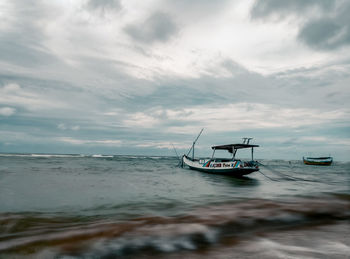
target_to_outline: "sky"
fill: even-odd
[[[350,161],[350,35],[350,1],[342,0],[233,0],[148,0],[144,1],[128,0],[0,0],[0,152],[92,154],[175,155],[174,146],[179,154],[186,153],[200,130],[205,128],[196,146],[196,155],[201,156],[211,155],[211,145],[241,143],[243,137],[253,137],[253,143],[261,146],[255,150],[255,157],[263,159],[300,159],[304,156],[318,156],[331,155],[338,161]]]

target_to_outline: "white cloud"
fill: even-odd
[[[3,107],[1,108],[0,109],[0,115],[5,116],[9,116],[13,115],[16,111],[16,109],[9,107]]]
[[[139,112],[130,116],[135,119],[127,121],[124,125],[128,127],[138,126],[156,128],[161,124],[163,129],[169,132],[176,133],[188,133],[195,132],[199,127],[203,127],[207,129],[211,132],[219,132],[238,131],[252,129],[298,128],[299,127],[343,121],[349,117],[350,111],[346,109],[340,109],[326,112],[315,109],[294,108],[284,108],[274,105],[255,103],[239,103],[219,106],[194,107],[175,110],[168,109],[162,110],[151,110],[146,113]],[[163,126],[168,122],[182,122],[180,126]],[[161,114],[166,114],[166,118],[161,121],[157,118]]]
[[[125,63],[121,66],[115,66],[114,70],[121,70],[133,76],[140,78],[157,78],[160,74],[168,76],[197,77],[207,71],[208,66],[213,67],[212,62],[219,56],[223,56],[233,60],[251,70],[267,73],[278,70],[302,66],[306,63],[310,65],[329,58],[328,54],[314,52],[300,46],[296,39],[297,29],[298,24],[285,22],[277,23],[257,23],[250,20],[250,12],[252,5],[252,1],[227,1],[223,4],[196,5],[194,9],[192,3],[180,4],[181,8],[174,8],[175,4],[158,1],[147,1],[140,6],[140,2],[131,0],[120,4],[122,11],[115,13],[107,19],[96,16],[91,11],[84,8],[86,1],[80,1],[46,4],[57,10],[54,19],[48,19],[43,15],[45,25],[44,30],[45,39],[42,43],[50,53],[67,65],[66,74],[70,68],[86,70],[85,58],[100,58]],[[174,23],[178,24],[181,29],[177,36],[167,42],[139,46],[135,41],[127,36],[124,30],[127,26],[146,19],[163,10],[170,17],[174,17]],[[52,75],[61,73],[56,66],[52,67],[48,66],[45,70],[49,70]],[[97,71],[89,70],[88,76],[98,75]],[[142,30],[137,35],[142,38]],[[192,21],[195,14],[196,22]],[[76,78],[72,73],[71,79]],[[212,12],[213,7],[217,12]]]
[[[80,126],[78,125],[72,126],[68,126],[65,124],[63,123],[59,123],[61,124],[58,124],[57,128],[61,130],[65,130],[69,129],[75,131],[76,131],[80,130]]]
[[[323,144],[325,143],[328,145],[341,145],[348,146],[350,149],[350,138],[339,138],[320,136],[308,136],[306,137],[301,137],[300,139],[300,143],[302,143],[306,141],[310,142],[323,143]]]
[[[62,108],[66,106],[66,105],[55,97],[48,96],[48,94],[44,92],[40,89],[24,89],[16,83],[10,83],[12,84],[7,84],[0,88],[0,104],[6,105],[19,106],[31,111],[37,111],[42,110]]]
[[[58,141],[76,145],[93,145],[110,146],[121,146],[122,142],[121,140],[98,140],[78,139],[70,137],[61,137],[57,138]]]
[[[56,139],[58,140],[58,141],[74,145],[84,145],[107,146],[113,146],[115,147],[130,146],[138,148],[147,148],[166,149],[173,150],[174,147],[178,149],[187,149],[189,145],[179,142],[173,142],[173,143],[166,141],[142,141],[122,140],[124,141],[118,140],[98,140],[84,139],[80,139],[69,137],[60,137]]]
[[[74,126],[72,126],[71,129],[75,131],[76,131],[80,130],[80,126],[76,125]]]
[[[173,150],[174,148],[181,149],[187,149],[188,147],[189,146],[182,143],[178,143],[176,142],[172,143],[164,141],[148,141],[150,142],[146,142],[138,143],[130,142],[130,144],[132,144],[137,147],[148,148],[166,149]]]
[[[15,93],[21,90],[21,88],[18,84],[14,83],[10,83],[8,84],[3,86],[3,89],[2,89],[4,93]]]
[[[10,141],[13,143],[18,143],[19,139],[21,141],[27,142],[25,141],[35,141],[39,142],[44,138],[37,138],[32,136],[27,132],[22,132],[14,130],[9,131],[7,130],[1,130],[0,128],[0,140],[3,142]]]
[[[64,130],[68,129],[67,128],[64,123],[59,123],[61,124],[58,124],[57,128],[58,126],[58,129]]]
[[[124,119],[122,123],[124,127],[135,127],[148,128],[152,128],[156,126],[160,123],[160,119],[157,118],[150,115],[146,114],[142,112],[138,112],[128,116],[128,119]]]

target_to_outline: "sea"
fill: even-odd
[[[350,258],[350,163],[336,161],[330,166],[303,165],[302,161],[272,160],[260,160],[260,170],[242,178],[209,174],[178,167],[178,157],[138,156],[17,154],[0,154],[0,258],[184,258]]]

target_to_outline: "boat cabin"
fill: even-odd
[[[211,160],[212,159],[214,159],[215,151],[218,150],[226,150],[233,155],[231,160],[235,160],[235,157],[238,149],[242,149],[251,148],[251,160],[254,160],[254,147],[259,147],[259,145],[256,145],[241,143],[237,144],[231,144],[214,146],[212,147],[213,151]],[[226,159],[229,160],[231,159]]]

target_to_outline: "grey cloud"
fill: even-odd
[[[334,7],[335,1],[333,0],[290,0],[286,1],[276,0],[257,0],[251,10],[251,17],[254,19],[262,19],[275,17],[284,19],[287,15],[291,14],[295,14],[299,15],[311,9],[316,9],[325,11],[328,10],[328,11]]]
[[[126,26],[124,30],[129,36],[138,41],[146,43],[150,43],[158,41],[164,42],[170,39],[178,30],[177,26],[171,18],[167,14],[159,12],[157,12],[152,15],[144,22],[140,24],[133,24]]]
[[[205,76],[190,79],[168,78],[159,79],[157,90],[139,95],[131,93],[131,97],[120,101],[106,99],[102,88],[106,87],[104,83],[88,89],[75,89],[73,85],[69,85],[55,81],[45,81],[26,78],[7,78],[6,81],[18,82],[24,90],[30,88],[35,93],[41,89],[45,94],[45,99],[54,100],[53,96],[59,100],[66,100],[68,109],[47,110],[45,106],[41,112],[29,113],[19,109],[14,116],[2,118],[0,127],[0,131],[15,132],[25,132],[29,136],[24,136],[22,140],[17,138],[9,139],[20,146],[13,146],[13,152],[18,151],[24,152],[23,147],[28,148],[28,152],[52,152],[53,148],[57,152],[83,153],[148,152],[156,155],[158,150],[144,149],[127,150],[125,146],[121,148],[93,145],[92,144],[78,145],[54,141],[55,139],[100,140],[121,140],[126,143],[133,143],[137,140],[141,143],[165,141],[186,143],[187,136],[190,141],[194,136],[178,133],[170,133],[165,130],[171,126],[184,127],[188,126],[202,128],[196,121],[190,123],[172,118],[167,118],[166,113],[158,114],[154,111],[168,109],[176,111],[197,106],[202,107],[208,105],[212,107],[235,103],[261,103],[278,104],[282,107],[293,107],[293,102],[297,108],[308,106],[313,107],[320,107],[320,102],[326,111],[329,107],[325,106],[324,99],[315,94],[314,87],[307,81],[307,85],[311,89],[307,92],[295,89],[293,94],[287,94],[286,87],[291,81],[283,81],[284,89],[280,88],[277,81],[282,80],[270,77],[263,77],[248,71],[232,60],[226,59],[221,64],[228,69],[242,71],[237,75],[226,78],[220,78]],[[135,112],[141,112],[152,117],[160,117],[160,123],[157,127],[150,129],[142,127],[123,127],[122,123],[118,126],[120,122],[129,118]],[[148,88],[155,84],[146,80],[135,81],[125,75],[124,82],[130,88],[141,86]],[[261,139],[272,132],[251,131],[257,139]],[[63,122],[62,128],[80,125],[79,131],[71,130],[61,130],[56,126]],[[207,141],[215,143],[219,137],[207,131]],[[289,129],[279,130],[276,136],[296,134]],[[119,109],[116,115],[105,115],[105,113],[114,109]],[[0,151],[10,152],[9,147],[0,147]],[[239,137],[248,133],[244,131],[235,133]],[[323,94],[327,92],[320,88],[317,93]],[[226,136],[232,139],[232,131]],[[335,91],[333,85],[327,88]],[[226,137],[224,133],[220,133],[222,138]],[[344,91],[349,83],[345,82]],[[205,147],[212,144],[205,142]],[[114,82],[121,81],[115,77]],[[119,89],[115,89],[114,93],[118,93]],[[202,121],[206,120],[205,113]],[[113,92],[108,93],[113,97]],[[114,71],[106,71],[110,74]],[[305,80],[299,84],[305,84]],[[247,105],[247,111],[251,107]],[[42,145],[49,143],[47,147]]]
[[[9,35],[4,35],[0,39],[4,39],[0,41],[0,58],[2,61],[6,61],[12,64],[28,67],[39,66],[47,66],[48,63],[56,63],[60,61],[57,58],[49,53],[44,47],[40,46],[40,43],[34,44],[30,44],[26,39],[19,40],[16,34],[7,34]]]
[[[227,70],[227,71],[231,73],[232,76],[236,76],[241,74],[248,73],[248,71],[244,67],[230,59],[225,59],[221,64],[221,66]]]
[[[42,65],[43,66],[49,63],[54,63],[58,61],[56,57],[49,53],[42,43],[46,40],[46,36],[44,32],[44,25],[45,20],[51,18],[52,11],[46,6],[41,4],[36,1],[11,1],[9,5],[7,15],[12,18],[3,21],[5,21],[0,32],[0,59],[15,65],[30,67]]]
[[[193,22],[199,23],[203,21],[207,22],[209,20],[217,17],[221,17],[222,14],[231,7],[227,7],[236,1],[224,0],[190,0],[192,1],[184,0],[161,0],[163,1],[158,1],[157,6],[158,10],[162,10],[163,12],[173,14],[177,19],[179,25],[183,28],[190,24],[193,24]]]
[[[97,12],[102,16],[106,15],[106,13],[114,11],[118,11],[122,9],[122,6],[120,0],[89,0],[86,4],[86,8],[91,11]]]
[[[275,74],[269,76],[265,76],[249,71],[232,60],[228,59],[224,59],[221,65],[228,71],[230,71],[231,76],[221,77],[216,77],[215,74],[203,75],[198,78],[158,78],[158,86],[154,90],[142,95],[134,95],[129,99],[123,101],[123,107],[129,111],[142,110],[147,110],[153,107],[162,107],[172,109],[179,107],[184,108],[205,105],[219,105],[237,103],[264,103],[291,107],[296,108],[304,107],[308,108],[319,107],[321,102],[324,109],[333,109],[338,106],[337,103],[345,103],[348,98],[348,91],[346,91],[348,83],[349,73],[339,71],[335,65],[330,64],[320,67],[302,68]],[[330,92],[342,92],[342,95],[335,95],[331,98],[324,98]]]
[[[316,49],[331,50],[348,45],[350,45],[350,3],[345,4],[347,5],[340,6],[339,11],[336,15],[333,16],[310,21],[306,23],[299,33],[298,38],[300,40],[309,46]]]
[[[331,40],[336,38],[342,31],[342,27],[330,19],[321,19],[316,21],[312,21],[305,25],[299,33],[298,37],[308,45],[313,47],[320,48],[330,48],[339,44],[340,44],[339,40]]]
[[[157,90],[149,94],[142,96],[136,96],[132,99],[132,103],[126,104],[131,111],[136,103],[139,110],[146,110],[152,107],[160,107],[172,109],[183,108],[206,105],[218,105],[245,102],[262,102],[261,97],[268,91],[277,92],[279,89],[271,90],[275,88],[274,82],[259,75],[250,73],[242,70],[240,74],[225,78],[219,78],[211,76],[203,76],[199,78],[189,79],[184,79],[168,78],[163,80]],[[273,96],[266,96],[263,101],[270,102],[286,101],[287,100],[278,99]]]
[[[120,0],[89,0],[87,4],[87,8],[88,7],[92,9],[106,8],[115,9],[120,9],[121,7],[121,5]]]
[[[207,0],[190,0],[192,1],[184,0],[179,0],[175,1],[171,0],[165,0],[167,1],[163,1],[165,7],[167,6],[173,9],[181,10],[186,12],[190,11],[192,15],[195,12],[205,12],[203,13],[209,12],[214,10],[217,11],[226,7],[226,4],[230,1],[228,0],[221,0],[217,1]]]
[[[286,1],[272,0],[257,0],[251,10],[251,16],[253,20],[275,19],[280,20],[292,15],[301,18],[301,21],[298,36],[298,40],[310,47],[317,50],[333,50],[350,44],[350,2],[346,1],[324,0],[311,0],[307,1],[301,0]]]

